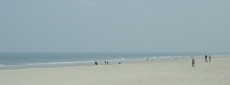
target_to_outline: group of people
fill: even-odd
[[[104,62],[106,66],[107,65],[110,63],[107,61]],[[95,61],[95,65],[98,65],[98,63],[99,62]],[[121,62],[117,63],[120,64],[121,64]]]
[[[209,61],[208,60],[208,56],[206,54],[205,56],[205,62],[210,62],[211,62],[211,55],[209,55]],[[195,60],[192,55],[192,67],[195,67]]]
[[[207,58],[208,56],[206,54],[205,56],[205,62],[208,62]],[[209,61],[210,63],[211,61],[211,55],[209,55]]]
[[[107,61],[105,61],[105,64],[108,65],[110,63]],[[96,65],[98,65],[98,62],[96,61],[93,63]]]
[[[105,64],[108,65],[110,63],[107,61],[105,61]]]

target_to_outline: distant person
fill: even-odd
[[[118,63],[121,64],[121,62]]]
[[[107,62],[108,61],[105,61],[105,65]]]
[[[192,67],[195,67],[195,61],[193,57],[192,62]]]
[[[211,62],[211,55],[209,55],[209,62]]]
[[[207,60],[207,55],[205,55],[205,62],[209,62]]]
[[[98,63],[99,62],[95,61],[95,65],[98,65]]]
[[[108,65],[109,63],[107,60],[106,64]]]

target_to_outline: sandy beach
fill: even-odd
[[[192,69],[191,62],[192,58],[174,59],[161,60],[145,61],[126,63],[122,62],[122,64],[112,64],[108,65],[100,64],[97,66],[91,65],[93,66],[77,66],[67,67],[45,68],[38,68],[18,69],[0,70],[0,85],[230,85],[230,57],[226,56],[213,56],[211,62],[204,62],[204,57],[195,57],[195,63],[196,67]]]

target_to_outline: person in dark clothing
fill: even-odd
[[[193,57],[192,62],[192,67],[195,67],[195,61]]]
[[[205,55],[205,62],[209,62],[207,60],[207,55]]]
[[[95,65],[98,65],[98,63],[99,62],[95,61]]]

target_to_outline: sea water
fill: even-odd
[[[177,58],[195,56],[202,56],[205,54],[203,53],[25,53],[27,52],[21,53],[12,53],[8,52],[6,53],[0,53],[0,69],[10,69],[27,68],[46,67],[52,67],[67,66],[86,65],[93,65],[95,61],[102,63],[106,60],[107,61],[116,63],[121,62],[135,61],[139,60],[154,59],[160,59]]]

